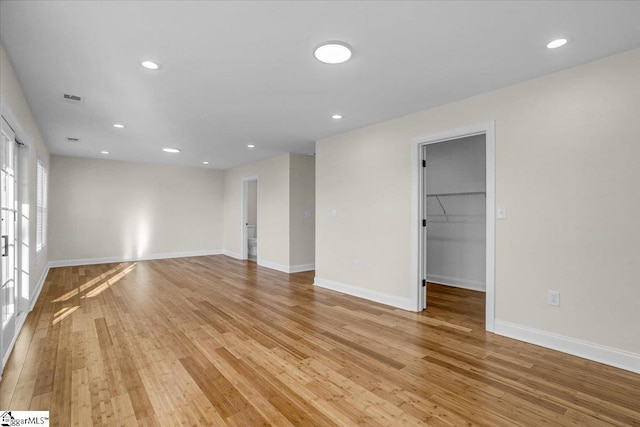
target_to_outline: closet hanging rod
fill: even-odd
[[[476,192],[464,192],[444,193],[438,193],[426,194],[427,197],[452,196],[456,196],[473,195],[477,195],[481,194],[482,195],[486,195],[486,191],[478,191]]]

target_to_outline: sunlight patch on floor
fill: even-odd
[[[94,297],[98,295],[107,289],[111,286],[116,283],[130,272],[136,267],[137,263],[134,263],[119,273],[115,275],[109,279],[105,281],[90,291],[86,293],[87,294],[81,298],[90,298]]]

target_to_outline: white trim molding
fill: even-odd
[[[257,260],[257,264],[260,266],[286,273],[290,273],[290,267],[286,265],[280,264],[274,262],[262,260]]]
[[[16,315],[16,332],[13,337],[6,352],[2,358],[2,370],[0,374],[4,374],[4,368],[5,368],[14,348],[18,338],[19,337],[27,317],[28,313],[24,312]],[[0,380],[2,379],[2,375],[0,375]]]
[[[242,214],[241,231],[241,257],[233,257],[243,260],[247,260],[249,257],[247,230],[246,224],[248,223],[248,186],[250,181],[256,181],[256,200],[257,204],[256,221],[255,225],[257,230],[260,215],[259,192],[259,175],[250,176],[241,178],[241,193],[242,205],[241,210]]]
[[[42,274],[37,283],[34,291],[30,297],[30,304],[29,313],[34,309],[35,304],[39,297],[42,290],[50,269],[51,267],[51,263],[47,263],[44,269]]]
[[[485,320],[485,329],[490,332],[494,331],[495,313],[495,174],[495,121],[485,122],[455,129],[451,129],[423,136],[419,136],[411,139],[411,268],[411,279],[409,285],[409,290],[411,297],[411,307],[407,310],[420,311],[425,308],[426,291],[422,284],[422,280],[427,278],[426,265],[426,257],[425,232],[422,226],[422,168],[422,147],[427,144],[437,143],[480,134],[485,134],[486,168],[486,270],[485,287],[486,297]]]
[[[315,269],[315,264],[309,264],[289,266],[266,260],[258,259],[256,262],[258,266],[259,266],[290,274],[291,273],[296,273],[306,271],[310,271]],[[233,258],[239,260],[247,260],[242,258],[241,254],[236,253],[228,250],[223,250],[222,254]]]
[[[387,305],[397,308],[409,311],[415,311],[414,303],[411,298],[405,298],[360,287],[341,283],[330,280],[315,277],[314,281],[314,285],[323,288],[335,291]]]
[[[79,259],[63,260],[49,261],[49,267],[62,267],[86,265],[100,264],[122,262],[126,262],[152,260],[191,257],[206,256],[223,254],[223,250],[203,250],[199,251],[193,251],[170,253],[148,254],[137,257],[129,257],[119,256],[115,257],[95,258]]]
[[[449,286],[472,290],[478,291],[485,292],[485,286],[483,282],[477,280],[473,280],[453,277],[430,274],[427,273],[427,281],[430,282],[439,284]]]
[[[289,267],[289,273],[295,273],[315,270],[315,264],[304,264],[302,265],[294,265]]]
[[[221,251],[221,254],[239,260],[243,260],[242,255],[238,253],[228,250],[225,249]]]
[[[24,325],[29,314],[33,309],[37,300],[38,300],[44,284],[48,275],[51,266],[47,263],[37,283],[34,291],[31,295],[29,301],[29,312],[22,312],[17,315],[16,321],[16,332],[12,339],[8,349],[2,360],[2,371],[6,365]],[[2,372],[0,372],[0,381],[2,378]]]
[[[496,320],[495,325],[494,332],[500,335],[548,348],[608,365],[640,374],[640,354],[633,353],[597,344],[553,333],[532,328],[504,321]]]

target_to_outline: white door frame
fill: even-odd
[[[16,195],[18,199],[18,233],[19,247],[16,251],[19,265],[19,276],[18,280],[19,294],[18,311],[25,314],[31,310],[35,301],[31,300],[35,295],[31,287],[31,254],[29,250],[31,246],[29,239],[29,231],[30,221],[36,222],[36,218],[30,219],[29,185],[31,180],[29,173],[31,154],[30,138],[10,108],[4,97],[0,94],[0,115],[14,131],[16,140],[20,141],[21,145],[18,150],[17,171],[18,186]],[[35,237],[33,243],[35,247]]]
[[[256,197],[259,197],[259,176],[242,177],[242,207],[241,240],[241,259],[246,260],[248,259],[248,240],[246,223],[248,219],[248,185],[250,181],[256,181]],[[259,217],[259,211],[260,207],[257,203],[257,209],[256,230]],[[256,263],[259,257],[256,254]]]
[[[4,340],[6,338],[4,331],[0,340],[0,344],[2,359],[0,370],[1,374],[8,360],[29,310],[29,295],[25,299],[23,296],[25,290],[29,291],[29,284],[24,282],[23,278],[24,262],[22,255],[23,242],[22,223],[22,200],[23,198],[22,179],[25,175],[20,166],[23,162],[24,155],[20,151],[20,145],[17,141],[19,136],[14,127],[15,125],[5,115],[5,111],[2,111],[1,117],[3,130],[7,126],[6,131],[13,146],[13,159],[14,181],[13,198],[10,202],[16,210],[14,220],[11,225],[14,229],[14,237],[13,241],[8,244],[13,246],[13,255],[14,265],[10,266],[14,273],[14,318],[8,327],[13,328],[13,333],[6,343]]]
[[[424,171],[422,167],[422,148],[426,145],[481,134],[485,134],[486,164],[486,306],[485,312],[486,318],[485,326],[487,331],[493,332],[495,321],[495,121],[490,121],[474,125],[448,130],[414,138],[411,142],[412,184],[412,202],[411,251],[412,257],[411,261],[412,277],[410,288],[412,302],[417,311],[425,310],[426,306],[425,302],[426,290],[422,285],[422,280],[426,278],[426,238],[422,225],[422,220],[425,216],[422,200]]]

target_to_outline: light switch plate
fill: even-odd
[[[336,208],[332,208],[330,211],[330,215],[332,218],[336,218],[337,216],[337,210]]]
[[[496,214],[498,219],[507,219],[507,210],[506,206],[502,205],[498,205],[497,207]]]

